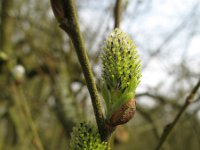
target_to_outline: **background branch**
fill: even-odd
[[[190,94],[188,94],[190,95],[186,97],[185,102],[185,103],[182,107],[177,115],[173,121],[173,122],[166,126],[162,134],[158,144],[156,148],[156,150],[162,149],[161,148],[169,136],[170,134],[173,130],[175,126],[180,119],[180,118],[188,106],[193,102],[194,98],[194,97],[196,94],[200,86],[200,78],[199,80],[195,86],[192,90]]]

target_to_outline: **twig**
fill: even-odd
[[[99,98],[98,92],[94,79],[89,61],[86,51],[86,50],[82,36],[79,26],[77,16],[75,9],[74,1],[72,0],[63,0],[60,4],[60,1],[55,0],[51,0],[53,10],[56,17],[60,23],[60,27],[69,35],[72,41],[75,48],[78,59],[83,71],[86,81],[87,86],[90,94],[95,115],[97,124],[102,140],[108,139],[107,138],[106,139],[107,135],[105,128],[104,118],[100,101],[100,96]]]
[[[200,78],[199,80],[195,86],[192,90],[190,94],[189,93],[189,97],[188,95],[185,100],[185,104],[182,107],[177,115],[173,121],[173,122],[168,125],[167,125],[162,134],[158,144],[156,148],[156,150],[160,150],[163,145],[167,139],[177,123],[180,119],[180,118],[186,109],[194,100],[194,98],[200,86]]]
[[[166,103],[166,98],[160,95],[156,95],[148,92],[143,92],[145,93],[140,93],[136,94],[136,96],[134,97],[138,98],[144,96],[145,96],[161,101],[159,102],[163,104]]]
[[[168,104],[175,108],[180,109],[182,106],[178,104],[171,100],[174,100],[167,97],[160,95],[147,92],[145,92],[143,93],[136,94],[136,99],[141,97],[145,97],[146,96],[154,99],[157,100],[162,104]]]
[[[115,21],[114,28],[119,28],[120,26],[121,17],[122,13],[122,0],[116,0],[114,11],[114,15]]]

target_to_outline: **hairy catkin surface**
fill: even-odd
[[[97,129],[92,126],[91,125],[84,122],[77,125],[77,126],[73,128],[73,130],[71,134],[70,149],[71,150],[111,150],[108,148],[108,144],[105,142],[101,142],[100,136]]]
[[[117,28],[108,36],[108,37],[105,43],[101,57],[102,61],[102,73],[103,83],[102,94],[104,98],[107,108],[107,115],[108,119],[112,116],[114,112],[122,112],[120,109],[129,101],[134,99],[135,93],[136,88],[140,82],[141,72],[141,64],[138,53],[136,49],[136,47],[130,37],[126,35],[127,34]],[[127,112],[126,110],[123,112]],[[133,108],[133,106],[130,107]],[[129,109],[129,107],[126,108]]]
[[[135,89],[139,83],[140,81],[141,74],[140,67],[140,63],[139,56],[137,53],[136,46],[134,45],[132,40],[123,32],[119,29],[115,29],[110,35],[107,39],[105,43],[105,48],[104,46],[102,55],[103,73],[103,78],[105,81],[108,88],[109,89],[113,88],[112,89],[120,91],[122,93],[126,92],[129,88],[131,86],[133,91],[135,91]]]

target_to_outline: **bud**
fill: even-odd
[[[134,99],[128,101],[120,107],[117,111],[113,112],[111,117],[109,121],[109,125],[114,127],[115,126],[122,124],[124,124],[128,122],[134,115],[136,110],[136,103]]]
[[[59,23],[64,19],[65,15],[64,14],[64,10],[62,4],[62,0],[51,0],[51,6],[54,14],[56,18]]]
[[[101,142],[100,136],[97,130],[98,129],[96,129],[90,125],[84,122],[79,124],[75,127],[74,127],[71,135],[70,148],[72,150],[110,150],[110,148],[108,148],[108,144],[105,142]]]
[[[12,73],[12,74],[16,82],[17,83],[21,83],[24,79],[25,74],[25,70],[23,66],[21,65],[17,65],[13,68]]]
[[[141,73],[139,56],[137,53],[136,47],[131,39],[123,32],[120,29],[116,28],[108,37],[105,44],[101,58],[102,58],[103,73],[102,74],[103,79],[102,94],[104,98],[106,104],[107,110],[106,108],[107,119],[108,123],[112,126],[114,126],[128,122],[133,116],[136,108],[134,97],[135,97],[135,92],[136,88],[140,82]]]

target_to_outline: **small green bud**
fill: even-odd
[[[100,136],[97,129],[90,125],[84,122],[77,125],[77,126],[73,128],[73,130],[71,134],[70,149],[71,150],[110,150],[110,148],[108,148],[108,144],[105,142],[101,142]]]
[[[116,28],[110,35],[107,39],[104,46],[102,56],[101,54],[103,70],[102,75],[103,79],[102,94],[104,98],[106,104],[107,110],[107,119],[109,123],[113,126],[120,124],[120,120],[124,117],[126,121],[122,121],[121,124],[122,124],[130,120],[134,113],[135,108],[135,100],[134,100],[136,88],[140,82],[141,72],[139,55],[137,53],[136,47],[131,39],[123,32],[120,29]],[[134,102],[128,102],[133,100]],[[129,113],[132,112],[132,115]],[[115,118],[114,120],[113,122],[113,118]],[[129,112],[126,111],[129,110]],[[124,116],[127,115],[127,119],[126,116]]]

